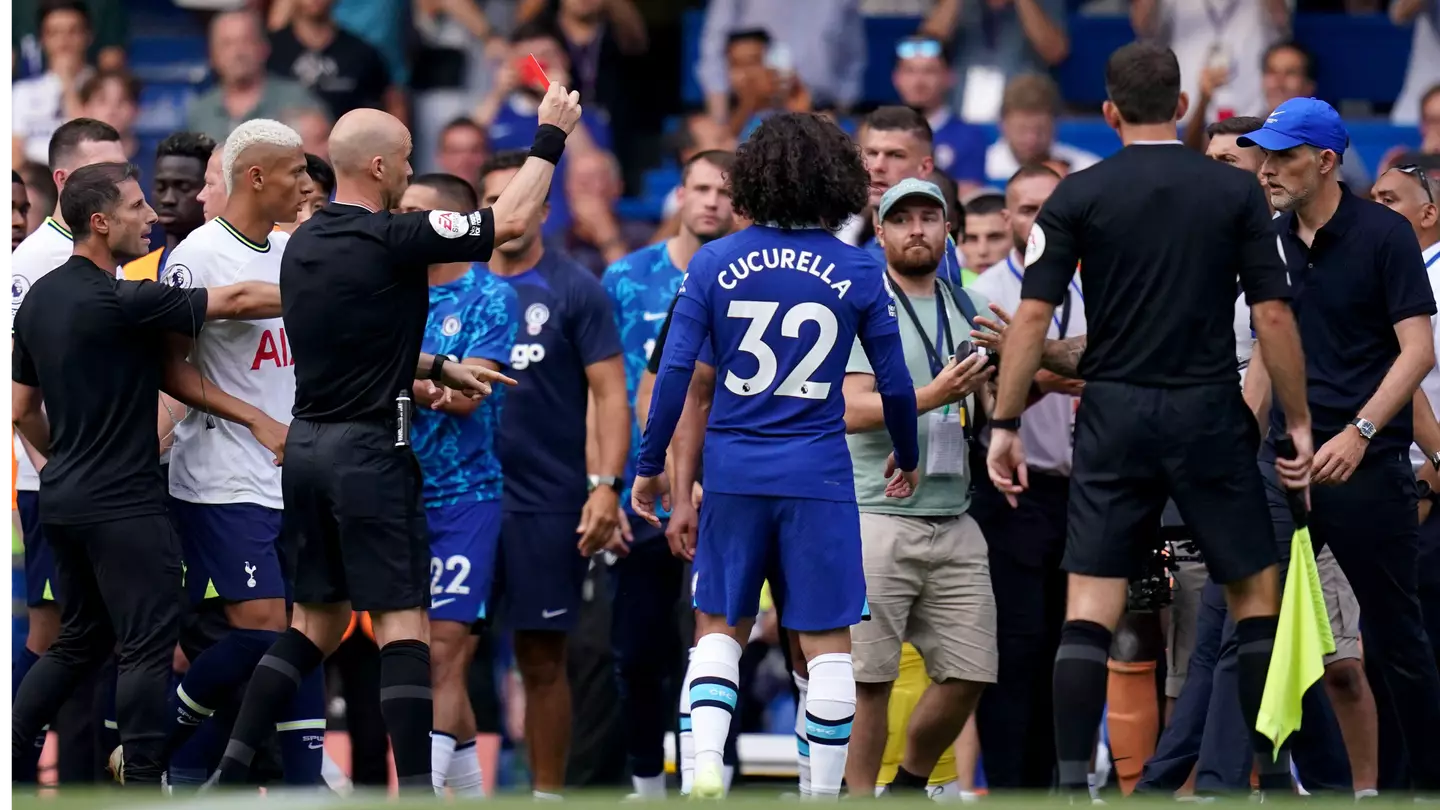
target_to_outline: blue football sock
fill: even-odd
[[[213,768],[218,764],[226,739],[221,732],[222,723],[212,718],[200,724],[191,735],[170,758],[168,770],[168,781],[171,786],[189,785],[197,788],[205,782]]]
[[[324,667],[316,667],[302,678],[299,688],[282,720],[276,724],[285,783],[292,786],[321,785],[326,725]]]
[[[175,692],[175,713],[169,743],[170,752],[178,752],[193,733],[224,702],[235,699],[238,686],[248,679],[261,658],[280,635],[274,631],[234,629],[222,640],[199,655],[191,665]]]

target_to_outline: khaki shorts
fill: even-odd
[[[903,642],[910,642],[922,656],[928,676],[935,682],[954,680],[995,683],[998,673],[995,603],[990,580],[987,544],[977,523],[967,515],[956,517],[909,517],[861,513],[861,530],[868,601],[872,619],[852,626],[853,656],[856,680],[863,683],[886,683],[898,679]]]
[[[1349,583],[1329,548],[1325,546],[1316,557],[1322,590],[1337,651],[1324,657],[1324,665],[1329,665],[1340,660],[1361,658],[1360,633],[1360,611],[1357,600]]]
[[[1197,621],[1202,591],[1208,578],[1208,572],[1203,562],[1195,558],[1177,558],[1173,572],[1174,584],[1173,601],[1169,608],[1169,622],[1167,644],[1167,671],[1165,694],[1167,698],[1178,698],[1187,676],[1189,660],[1195,646]]]

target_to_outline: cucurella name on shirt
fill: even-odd
[[[721,270],[716,282],[725,290],[733,290],[752,273],[757,273],[767,269],[788,269],[807,273],[820,279],[837,292],[837,297],[842,299],[853,283],[849,280],[832,281],[829,276],[835,265],[832,261],[822,270],[817,269],[826,262],[823,256],[809,251],[797,251],[788,247],[771,249],[753,250],[729,263],[728,270]]]

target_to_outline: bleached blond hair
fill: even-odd
[[[224,143],[222,168],[227,194],[232,194],[234,187],[234,174],[237,162],[246,150],[253,146],[265,145],[288,149],[303,149],[302,137],[292,128],[278,121],[270,119],[252,119],[242,123],[234,129]]]

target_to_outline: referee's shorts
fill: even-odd
[[[285,509],[282,521],[283,543],[296,551],[294,601],[304,604],[350,602],[356,611],[385,611],[424,608],[429,605],[430,547],[422,495],[422,472],[410,447],[395,447],[393,430],[384,420],[323,423],[295,419],[289,429],[281,480]]]
[[[1249,577],[1278,561],[1263,484],[1256,462],[1260,439],[1258,427],[1234,382],[1167,388],[1155,388],[1115,382],[1088,382],[1076,419],[1064,569],[1072,573],[1105,578],[1126,578],[1134,574],[1136,561],[1152,551],[1166,500],[1172,498],[1216,582],[1229,583]]]

